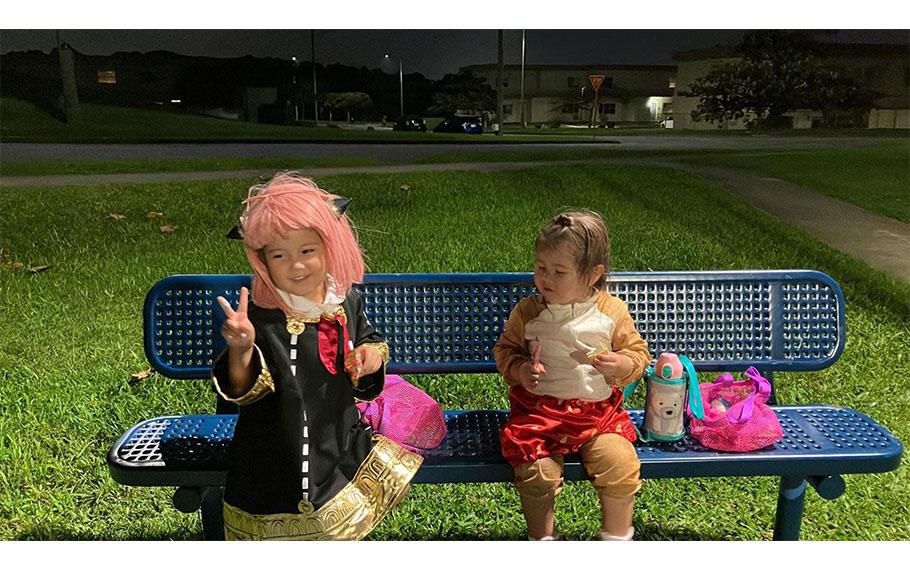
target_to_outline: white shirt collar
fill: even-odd
[[[323,303],[318,303],[304,297],[292,294],[280,289],[276,289],[279,295],[286,305],[296,312],[305,317],[319,318],[324,313],[334,313],[339,305],[345,300],[345,294],[337,295],[335,281],[331,274],[327,274],[326,293]]]
[[[587,299],[577,302],[563,304],[547,303],[545,308],[553,317],[560,318],[566,318],[564,317],[574,318],[578,315],[586,312],[594,307],[598,296],[597,291]]]

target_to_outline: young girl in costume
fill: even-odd
[[[554,502],[563,484],[564,455],[578,452],[599,495],[603,516],[600,538],[608,540],[631,540],[634,534],[632,524],[634,495],[640,488],[640,463],[632,443],[636,438],[634,426],[622,406],[622,387],[640,377],[651,358],[645,341],[639,335],[625,303],[606,291],[610,262],[608,233],[600,217],[595,213],[571,212],[558,215],[537,235],[534,281],[540,294],[527,297],[514,308],[493,351],[499,371],[509,386],[510,416],[500,435],[503,455],[514,468],[516,484],[531,540],[554,540]]]
[[[404,495],[423,458],[380,435],[362,423],[355,402],[373,399],[382,391],[390,349],[365,316],[362,299],[351,285],[363,279],[364,261],[349,221],[344,212],[345,201],[322,190],[311,180],[291,174],[279,174],[265,185],[251,187],[240,224],[245,251],[253,270],[252,295],[243,287],[236,311],[221,297],[217,298],[227,318],[221,332],[229,347],[212,366],[216,390],[225,400],[239,404],[239,416],[232,444],[224,496],[224,523],[226,539],[359,539],[367,535]]]

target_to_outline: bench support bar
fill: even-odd
[[[224,540],[223,496],[223,487],[203,487],[203,494],[201,506],[201,515],[203,527],[204,538],[208,541],[219,541]]]
[[[799,540],[799,536],[804,507],[804,501],[807,482],[804,477],[794,476],[783,476],[781,479],[775,523],[773,536],[774,540],[785,540],[794,541]]]

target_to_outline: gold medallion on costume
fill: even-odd
[[[287,331],[292,335],[297,336],[304,332],[306,327],[305,320],[299,318],[293,317],[288,317],[286,327]]]

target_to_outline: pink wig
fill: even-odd
[[[354,283],[363,281],[364,261],[351,224],[346,215],[338,213],[333,207],[334,196],[319,188],[314,181],[294,173],[283,172],[275,175],[268,183],[251,187],[241,222],[246,255],[253,269],[252,293],[257,305],[271,309],[279,308],[287,313],[292,310],[280,299],[275,285],[261,256],[261,252],[272,240],[276,232],[286,239],[289,230],[313,229],[320,235],[325,246],[327,265],[327,270],[335,280],[336,292],[339,296],[347,292]]]

